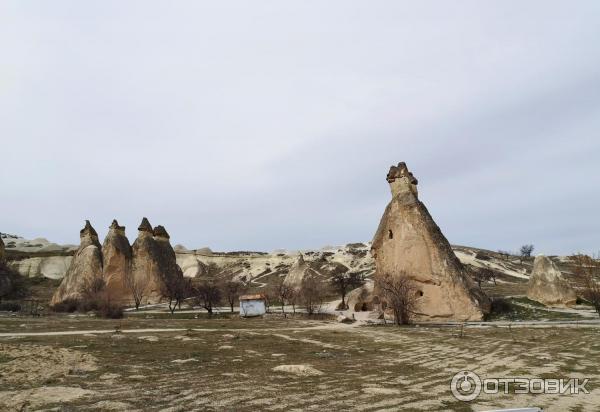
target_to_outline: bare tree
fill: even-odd
[[[197,304],[205,308],[210,316],[213,312],[215,306],[217,306],[221,302],[222,298],[222,294],[221,290],[217,284],[212,281],[208,280],[203,280],[194,290],[195,299]]]
[[[269,294],[279,301],[281,305],[282,313],[285,313],[285,304],[287,303],[295,305],[295,290],[291,285],[285,283],[285,277],[278,277],[272,286]],[[294,307],[294,313],[295,311],[295,306]]]
[[[415,282],[403,271],[394,275],[388,273],[377,276],[375,280],[376,284],[376,288],[380,290],[387,304],[392,310],[394,314],[396,325],[410,324],[413,317],[418,306],[418,300],[421,294]]]
[[[365,282],[364,277],[360,273],[350,272],[352,273],[344,272],[339,272],[334,274],[330,281],[330,284],[333,289],[341,295],[342,300],[339,307],[340,310],[344,310],[348,309],[346,302],[346,296],[349,291],[358,287],[362,286]]]
[[[534,249],[534,245],[532,244],[527,244],[522,246],[521,245],[520,252],[519,250],[520,254],[521,261],[526,257],[531,257],[532,253]]]
[[[287,299],[288,304],[292,306],[292,310],[295,315],[296,312],[296,305],[298,301],[300,293],[299,294],[299,289],[292,286],[289,290],[288,294]]]
[[[321,307],[324,299],[324,289],[321,284],[321,282],[314,276],[308,275],[303,278],[300,290],[300,298],[309,315],[320,312]]]
[[[145,279],[141,279],[135,276],[135,270],[127,270],[124,277],[124,282],[125,286],[130,293],[134,301],[136,311],[138,310],[141,303],[146,292],[148,285]]]
[[[106,283],[102,277],[98,276],[85,278],[79,289],[79,292],[84,300],[89,301],[97,299],[101,296],[98,296],[103,292],[106,286]]]
[[[575,273],[582,281],[582,292],[583,298],[587,300],[594,308],[600,316],[600,283],[598,283],[598,279],[600,276],[600,262],[592,257],[583,254],[580,254],[573,256],[575,263]]]
[[[191,281],[184,278],[181,269],[177,268],[176,272],[170,275],[164,277],[161,287],[161,295],[168,300],[169,309],[172,316],[176,308],[181,305],[181,302],[191,295]]]
[[[224,296],[230,307],[231,313],[235,312],[234,311],[234,306],[239,296],[245,289],[245,285],[241,282],[233,280],[229,280],[222,283],[221,289],[224,295]]]
[[[492,270],[488,268],[473,268],[472,270],[473,276],[478,285],[478,286],[481,290],[481,284],[485,282],[489,281],[493,279],[495,285],[496,283],[496,279],[495,281],[496,276],[493,270]]]

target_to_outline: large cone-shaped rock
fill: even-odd
[[[307,274],[310,274],[310,264],[306,263],[301,253],[298,258],[291,267],[289,271],[284,280],[284,284],[291,287],[299,288],[301,285],[303,280]]]
[[[132,248],[125,234],[125,227],[119,225],[117,221],[113,220],[103,244],[102,248],[103,258],[103,274],[106,286],[106,292],[109,299],[114,302],[122,304],[130,303],[133,299],[131,294],[127,287],[126,279],[131,269],[132,257]]]
[[[85,292],[93,288],[93,283],[99,279],[102,279],[102,255],[97,233],[87,219],[85,226],[80,232],[80,245],[60,285],[54,294],[51,301],[52,305],[62,302],[67,299],[81,299],[85,294]]]
[[[138,236],[132,246],[132,282],[128,282],[137,290],[136,293],[140,294],[142,303],[156,303],[161,301],[161,289],[160,252],[156,241],[154,237],[153,229],[147,218],[144,217],[138,229]]]
[[[372,251],[376,266],[376,277],[385,275],[398,276],[405,274],[413,280],[418,290],[417,319],[422,320],[443,320],[472,321],[481,320],[489,310],[489,300],[474,284],[453,252],[449,243],[432,218],[424,204],[418,199],[417,182],[404,163],[399,163],[398,166],[392,166],[387,176],[387,180],[391,188],[392,198],[385,211],[372,243]],[[374,300],[379,300],[378,292],[376,287]]]
[[[175,252],[170,243],[170,238],[166,230],[163,226],[159,225],[153,229],[154,238],[157,246],[159,270],[163,284],[168,283],[175,278],[183,278],[183,273],[180,267],[178,266]]]
[[[574,290],[563,277],[560,271],[552,261],[548,257],[542,256],[536,256],[534,263],[533,271],[529,281],[527,295],[529,299],[536,301],[548,306],[560,307],[573,306],[576,302],[576,294]]]

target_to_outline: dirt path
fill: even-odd
[[[143,329],[122,329],[118,331],[114,329],[100,329],[36,332],[12,332],[0,333],[0,338],[7,337],[56,336],[121,333],[129,334],[144,333],[183,332],[190,330],[196,332],[214,332],[219,331],[236,332],[251,332],[256,330],[252,328],[145,328]],[[581,320],[565,321],[530,321],[510,322],[506,321],[484,322],[475,322],[465,323],[464,326],[468,328],[516,328],[530,327],[533,328],[555,328],[600,327],[600,319],[590,320],[586,319]],[[364,322],[356,322],[352,324],[348,324],[332,322],[316,325],[312,325],[304,327],[274,328],[267,328],[262,330],[272,332],[314,330],[330,330],[334,329],[343,330],[349,330],[366,325]],[[462,323],[449,323],[438,324],[419,324],[414,327],[431,328],[454,328],[459,327]],[[368,330],[365,327],[360,329]]]

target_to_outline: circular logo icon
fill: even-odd
[[[459,400],[467,402],[476,399],[482,391],[482,382],[479,376],[473,372],[469,371],[461,371],[453,376],[451,383],[451,390],[454,397]]]

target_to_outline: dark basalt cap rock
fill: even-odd
[[[125,230],[125,226],[121,226],[119,225],[117,220],[115,219],[114,218],[109,228],[110,229],[115,229],[120,231],[124,231]]]
[[[159,225],[155,227],[153,231],[154,236],[159,237],[161,237],[169,239],[170,237],[168,233],[165,228],[161,225]]]
[[[91,234],[91,235],[96,237],[98,236],[96,231],[95,230],[91,225],[89,220],[85,220],[85,222],[86,222],[84,227],[80,232],[80,236],[84,236],[86,234]]]
[[[395,179],[403,177],[408,177],[411,184],[416,185],[418,184],[418,181],[408,169],[405,162],[401,162],[396,166],[391,166],[389,171],[385,179],[390,183],[394,181]]]
[[[153,229],[150,223],[146,217],[143,217],[142,221],[138,228],[139,231],[144,231],[148,232],[153,233]]]

